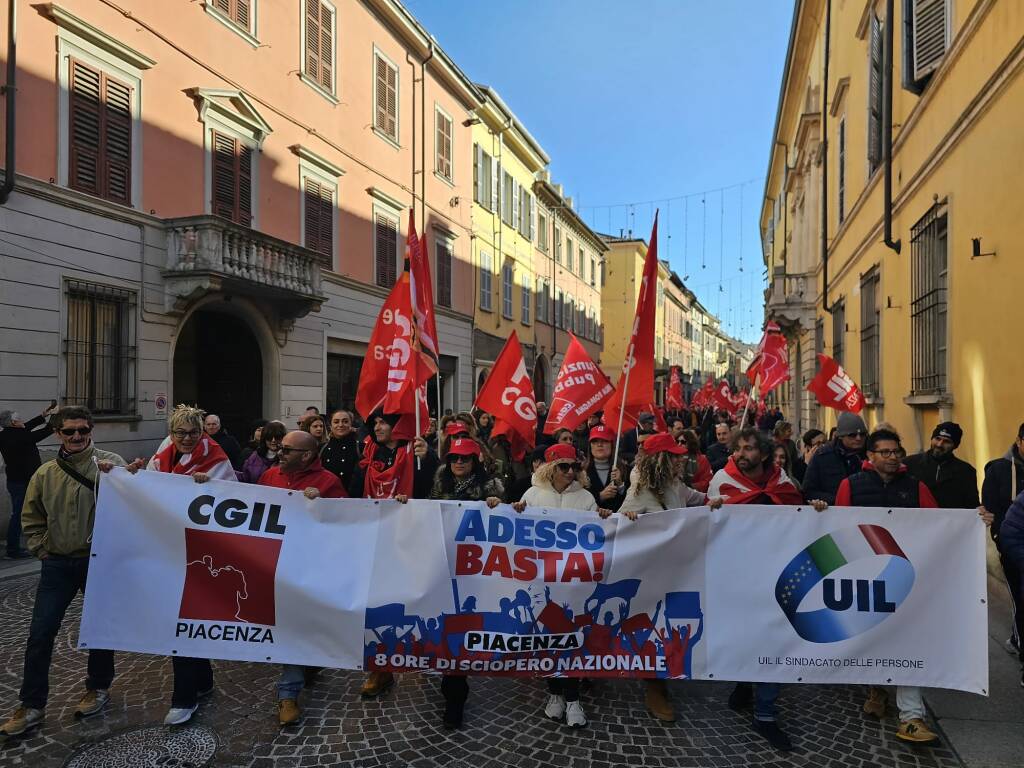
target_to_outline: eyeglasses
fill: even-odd
[[[308,449],[303,449],[287,446],[283,446],[279,449],[279,453],[285,454],[289,454],[295,452],[304,452]]]
[[[171,433],[173,437],[180,439],[193,438],[198,438],[202,434],[202,430],[193,430],[189,431],[179,430],[173,430]]]
[[[862,430],[859,430],[844,436],[849,437],[866,437],[868,433]]]
[[[93,429],[90,425],[85,427],[69,428],[59,430],[60,434],[70,437],[76,434],[85,435],[89,435]]]
[[[901,448],[899,449],[883,449],[870,451],[873,453],[878,455],[883,458],[903,458],[906,454],[904,450]]]
[[[472,456],[468,455],[449,455],[448,459],[449,463],[458,463],[467,462],[467,463],[472,461]]]
[[[572,471],[576,472],[580,471],[581,467],[580,463],[560,463],[556,465],[556,469],[562,472],[567,472]]]

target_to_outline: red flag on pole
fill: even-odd
[[[759,397],[765,395],[783,382],[790,378],[787,342],[781,331],[780,327],[774,322],[769,322],[766,327],[753,362],[747,369],[746,374],[752,385],[757,387]]]
[[[684,402],[681,375],[679,366],[672,366],[670,370],[670,381],[666,396],[666,407],[677,411],[683,409]]]
[[[554,386],[552,399],[544,429],[544,434],[552,434],[559,428],[574,429],[594,412],[598,411],[611,395],[614,389],[609,379],[592,360],[586,350],[574,335],[570,333],[571,340],[566,352]]]
[[[730,413],[734,412],[735,405],[733,399],[731,385],[723,378],[714,388],[712,396],[712,402],[715,407],[726,411]]]
[[[645,411],[654,400],[654,350],[658,261],[657,254],[657,234],[658,216],[656,212],[649,245],[645,260],[632,331],[622,372],[617,383],[615,391],[605,408],[606,415],[605,423],[615,428],[617,434],[636,425],[640,412]]]
[[[823,353],[817,355],[820,366],[818,374],[811,380],[806,389],[815,394],[817,400],[821,405],[841,411],[859,413],[865,405],[864,395],[838,362]]]
[[[414,219],[414,210],[410,209],[409,227],[406,250],[406,260],[409,265],[411,302],[414,312],[416,332],[420,354],[431,375],[437,372],[439,365],[439,352],[430,267],[424,245],[424,241],[417,236]]]
[[[474,406],[492,415],[494,422],[492,437],[504,435],[509,438],[515,460],[520,461],[525,457],[525,451],[534,447],[536,440],[537,410],[533,387],[525,365],[521,347],[516,332],[513,330],[496,360],[486,380],[478,393]]]

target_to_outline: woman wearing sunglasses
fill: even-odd
[[[246,459],[241,469],[239,479],[244,483],[257,484],[265,471],[278,463],[282,441],[287,431],[286,425],[279,421],[270,421],[262,429],[256,448]]]
[[[481,447],[478,442],[469,437],[455,437],[448,445],[444,463],[438,469],[432,489],[429,495],[430,499],[461,501],[484,501],[490,509],[500,504],[504,496],[504,489],[500,480],[490,475],[483,465]],[[442,720],[445,728],[454,729],[461,728],[465,704],[469,693],[468,679],[463,675],[446,675],[442,677],[441,690],[446,702]]]
[[[578,459],[575,447],[571,444],[557,443],[547,449],[544,454],[545,462],[533,474],[532,485],[513,507],[518,512],[522,512],[527,506],[534,507],[562,508],[589,511],[599,511],[604,517],[612,513],[608,510],[599,510],[597,502],[588,489],[589,479]],[[565,722],[570,728],[581,728],[587,725],[587,721],[579,700],[580,678],[547,678],[549,697],[543,713],[550,719]]]

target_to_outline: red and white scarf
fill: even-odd
[[[359,466],[364,470],[364,493],[366,498],[379,499],[390,499],[399,494],[412,497],[415,467],[413,459],[413,446],[411,442],[396,447],[395,459],[390,467],[385,467],[385,462],[375,458],[380,446],[369,436],[365,441],[364,454]]]
[[[725,504],[751,504],[765,496],[770,499],[769,503],[780,505],[799,505],[804,503],[802,495],[780,467],[773,466],[762,483],[756,483],[744,475],[736,465],[734,459],[730,457],[724,469],[717,472],[711,482],[708,492],[709,497],[725,497]]]
[[[204,433],[191,453],[187,454],[177,454],[179,458],[175,463],[176,450],[170,436],[164,439],[157,451],[148,464],[146,469],[177,474],[192,475],[196,473],[205,473],[212,479],[236,481],[237,476],[225,452],[214,440]]]

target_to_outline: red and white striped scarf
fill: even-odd
[[[176,450],[170,436],[166,437],[148,464],[146,469],[177,474],[192,475],[196,473],[205,473],[212,479],[237,481],[237,476],[225,452],[214,440],[204,433],[191,453],[187,454],[178,454],[179,458],[175,463]]]

